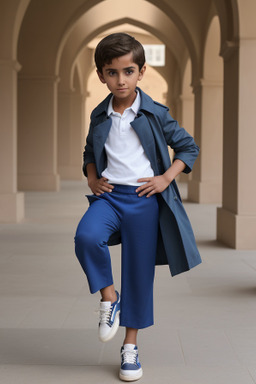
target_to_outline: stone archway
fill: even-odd
[[[117,0],[109,0],[105,2],[99,2],[84,14],[76,14],[76,23],[72,15],[74,23],[73,28],[70,28],[70,23],[66,23],[68,26],[66,32],[60,28],[65,23],[60,15],[60,25],[54,23],[53,14],[56,18],[56,7],[51,11],[46,9],[40,10],[40,21],[38,26],[33,23],[38,11],[34,2],[28,13],[21,33],[19,45],[19,52],[23,67],[22,72],[19,77],[19,127],[20,137],[29,137],[30,146],[25,145],[29,141],[24,140],[24,144],[19,151],[19,188],[25,190],[59,190],[59,176],[57,166],[57,117],[58,113],[57,104],[57,91],[63,81],[70,85],[70,76],[74,62],[87,42],[101,31],[120,23],[132,19],[134,24],[141,26],[146,25],[149,30],[151,29],[168,42],[168,36],[171,29],[175,47],[175,54],[181,57],[183,53],[182,46],[185,46],[181,35],[170,19],[156,7],[142,0],[136,1],[136,7],[138,11],[135,15],[131,11],[131,7],[124,9]],[[38,39],[35,51],[30,49],[32,28],[36,28],[34,32]],[[45,17],[49,18],[46,34],[40,34],[40,28],[43,28],[42,21]],[[108,14],[106,12],[111,4],[115,5]],[[31,148],[39,155],[35,157]],[[143,22],[146,15],[148,19],[147,23]],[[162,23],[156,23],[160,17]],[[65,63],[61,71],[61,62]],[[61,78],[55,75],[61,73]],[[48,36],[53,34],[50,40]],[[130,14],[126,15],[129,10]]]
[[[198,107],[195,112],[195,116],[197,129],[196,138],[201,149],[199,161],[196,163],[193,174],[193,179],[189,183],[189,190],[188,195],[191,200],[201,203],[220,203],[222,198],[222,153],[223,97],[223,65],[221,57],[219,57],[220,47],[220,29],[218,17],[216,15],[210,23],[205,44],[204,56],[202,57],[203,65],[203,76],[194,90],[197,102],[199,101]]]

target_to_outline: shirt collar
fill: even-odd
[[[140,92],[136,91],[137,95],[131,107],[130,107],[125,110],[131,109],[134,113],[136,116],[138,112],[140,107],[141,101],[141,99]],[[116,113],[113,108],[113,97],[115,96],[112,96],[109,102],[107,113],[108,117],[109,116]]]

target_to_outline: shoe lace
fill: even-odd
[[[100,309],[100,324],[103,324],[108,323],[111,317],[112,311],[112,307],[111,307],[107,309]]]
[[[134,350],[130,351],[124,350],[121,354],[123,358],[123,364],[136,364],[137,360],[137,352]]]

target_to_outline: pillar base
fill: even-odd
[[[20,221],[24,218],[25,209],[24,208],[24,194],[19,192],[18,193],[2,194],[0,194],[0,222],[3,223],[16,223]]]
[[[82,165],[80,166],[59,166],[58,169],[60,176],[62,180],[75,180],[80,181],[84,179],[83,173],[82,170]]]
[[[221,203],[222,199],[222,196],[221,183],[206,181],[208,182],[199,182],[194,180],[190,180],[188,183],[188,200],[193,201],[198,203],[207,204],[216,203]]]
[[[53,174],[19,174],[18,177],[18,189],[24,191],[59,191],[60,187],[60,179],[59,175]]]
[[[251,250],[256,249],[256,216],[242,215],[244,216],[237,215],[221,207],[217,209],[217,240],[218,240],[235,249],[246,250]]]

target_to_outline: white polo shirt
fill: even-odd
[[[108,116],[110,116],[112,120],[112,125],[107,139],[105,144],[105,148],[107,157],[107,168],[102,172],[102,176],[107,178],[109,183],[112,184],[135,185],[136,186],[144,183],[138,183],[137,179],[144,177],[150,177],[154,176],[153,170],[136,133],[130,124],[133,121],[137,114],[140,106],[141,98],[138,91],[135,100],[131,107],[127,108],[122,115],[113,110],[113,97],[111,98],[108,109]]]

